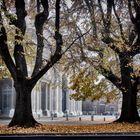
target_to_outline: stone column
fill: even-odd
[[[46,100],[45,98],[46,104],[46,109],[45,107],[46,116],[50,116],[49,106],[50,96],[50,88],[49,90],[50,86],[49,88],[49,83],[46,83]]]
[[[10,108],[11,108],[9,113],[9,117],[13,117],[15,109],[15,96],[16,98],[15,93],[16,95],[14,87],[14,82],[15,81],[11,80],[11,90],[12,94],[11,95],[11,99],[8,99],[12,101],[11,102]]]
[[[76,110],[75,112],[76,104],[76,103],[74,99],[73,100],[73,111],[74,117],[76,114]]]
[[[50,96],[49,101],[50,105],[49,103],[49,110],[51,114],[53,111],[53,93],[52,84],[50,84]]]
[[[75,102],[72,98],[72,100],[70,100],[70,95],[71,95],[73,91],[71,89],[67,89],[68,91],[68,93],[69,97],[68,95],[69,100],[68,98],[69,102],[69,106],[68,109],[69,107],[69,112],[71,115],[75,115]],[[67,77],[67,83],[69,87],[70,85],[70,77]]]
[[[37,99],[37,115],[38,117],[42,117],[43,116],[41,108],[41,86],[40,81],[36,86],[35,91],[36,89]]]
[[[46,82],[46,88],[45,97],[46,97],[45,102],[46,104],[45,103],[46,107],[45,105],[45,111],[49,110],[48,109],[48,84]]]
[[[69,94],[69,90],[67,90],[66,93],[66,110],[65,110],[69,115],[70,109],[70,103]]]
[[[35,90],[36,98],[36,112],[38,116],[39,114],[39,106],[40,102],[39,104],[40,100],[39,97],[40,99],[39,93],[37,87],[35,87],[36,92]]]
[[[73,100],[74,99],[70,100],[71,91],[72,90],[68,89],[69,95],[69,111],[71,115],[75,115],[75,101]]]
[[[82,109],[82,101],[80,101],[80,106],[81,116],[83,114]]]
[[[68,105],[68,109],[70,114],[72,114],[72,107],[73,103],[72,105],[72,100],[70,100],[70,90],[68,90],[68,102],[69,100]]]
[[[34,92],[32,92],[31,95],[31,99],[32,111],[34,114],[35,110],[35,99],[34,95],[35,97]]]
[[[39,95],[39,108],[40,116],[42,111],[41,108],[41,81],[39,84],[39,93],[38,91]]]
[[[72,116],[73,114],[73,100],[70,100],[70,89],[69,92],[69,112]]]
[[[71,101],[69,98],[68,111],[69,109],[69,114],[71,114],[72,110]]]
[[[59,116],[61,116],[62,117],[64,113],[62,111],[62,88],[59,84],[58,87],[58,108]]]
[[[77,101],[78,109],[77,113],[78,111],[78,115],[82,115],[82,101]]]
[[[11,88],[12,90],[11,105],[11,108],[14,109],[15,107],[15,95],[14,82],[15,81],[11,80],[12,84]]]
[[[58,94],[59,90],[57,85],[55,85],[53,91],[53,99],[54,97],[53,102],[53,107],[54,113],[57,117],[58,115]]]
[[[75,114],[78,115],[79,108],[78,107],[78,101],[75,101]]]

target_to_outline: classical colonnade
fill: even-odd
[[[76,101],[72,99],[70,99],[70,95],[71,95],[73,91],[69,89],[67,89],[67,92],[63,92],[62,83],[62,76],[61,78],[60,76],[55,79],[49,80],[51,81],[44,80],[40,81],[34,89],[32,93],[32,107],[34,116],[49,116],[54,115],[58,117],[60,117],[64,115],[66,113],[70,115],[82,115],[82,101]]]
[[[74,92],[67,87],[65,87],[66,90],[63,89],[63,83],[68,83],[65,81],[62,82],[62,75],[61,73],[57,73],[54,71],[50,71],[39,81],[35,87],[32,92],[32,110],[34,117],[39,117],[46,116],[50,117],[51,115],[55,115],[56,117],[60,117],[66,114],[67,112],[67,114],[76,116],[77,115],[82,115],[82,101],[76,101],[72,99],[70,99],[70,95]],[[12,117],[14,113],[15,104],[15,100],[16,94],[13,85],[13,81],[10,79],[5,79],[0,81],[1,82],[0,89],[0,103],[1,101],[0,108],[0,115],[2,115]]]

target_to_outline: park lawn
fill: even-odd
[[[60,134],[72,134],[79,133],[83,134],[92,133],[127,133],[140,133],[140,123],[128,124],[130,123],[112,123],[108,124],[87,124],[89,125],[83,124],[45,124],[37,126],[33,128],[27,128],[13,127],[9,128],[8,126],[4,125],[0,125],[0,134],[55,134],[53,133]]]

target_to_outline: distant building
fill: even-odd
[[[84,115],[93,115],[91,114],[96,115],[112,115],[118,112],[118,104],[117,102],[113,103],[106,103],[105,101],[101,100],[97,101],[92,101],[94,102],[88,101],[84,101],[82,104],[82,110]]]

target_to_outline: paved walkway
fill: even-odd
[[[50,117],[46,117],[36,118],[37,121],[43,124],[47,124],[45,123],[50,124],[98,124],[105,123],[109,123],[115,120],[117,118],[114,116],[99,116],[97,115],[93,116],[93,117],[92,119],[90,115],[82,115],[84,116],[71,117],[65,118],[67,117],[56,117],[52,118]],[[4,119],[0,119],[0,124],[4,124],[7,125],[10,121],[12,119],[6,119],[2,118]]]

